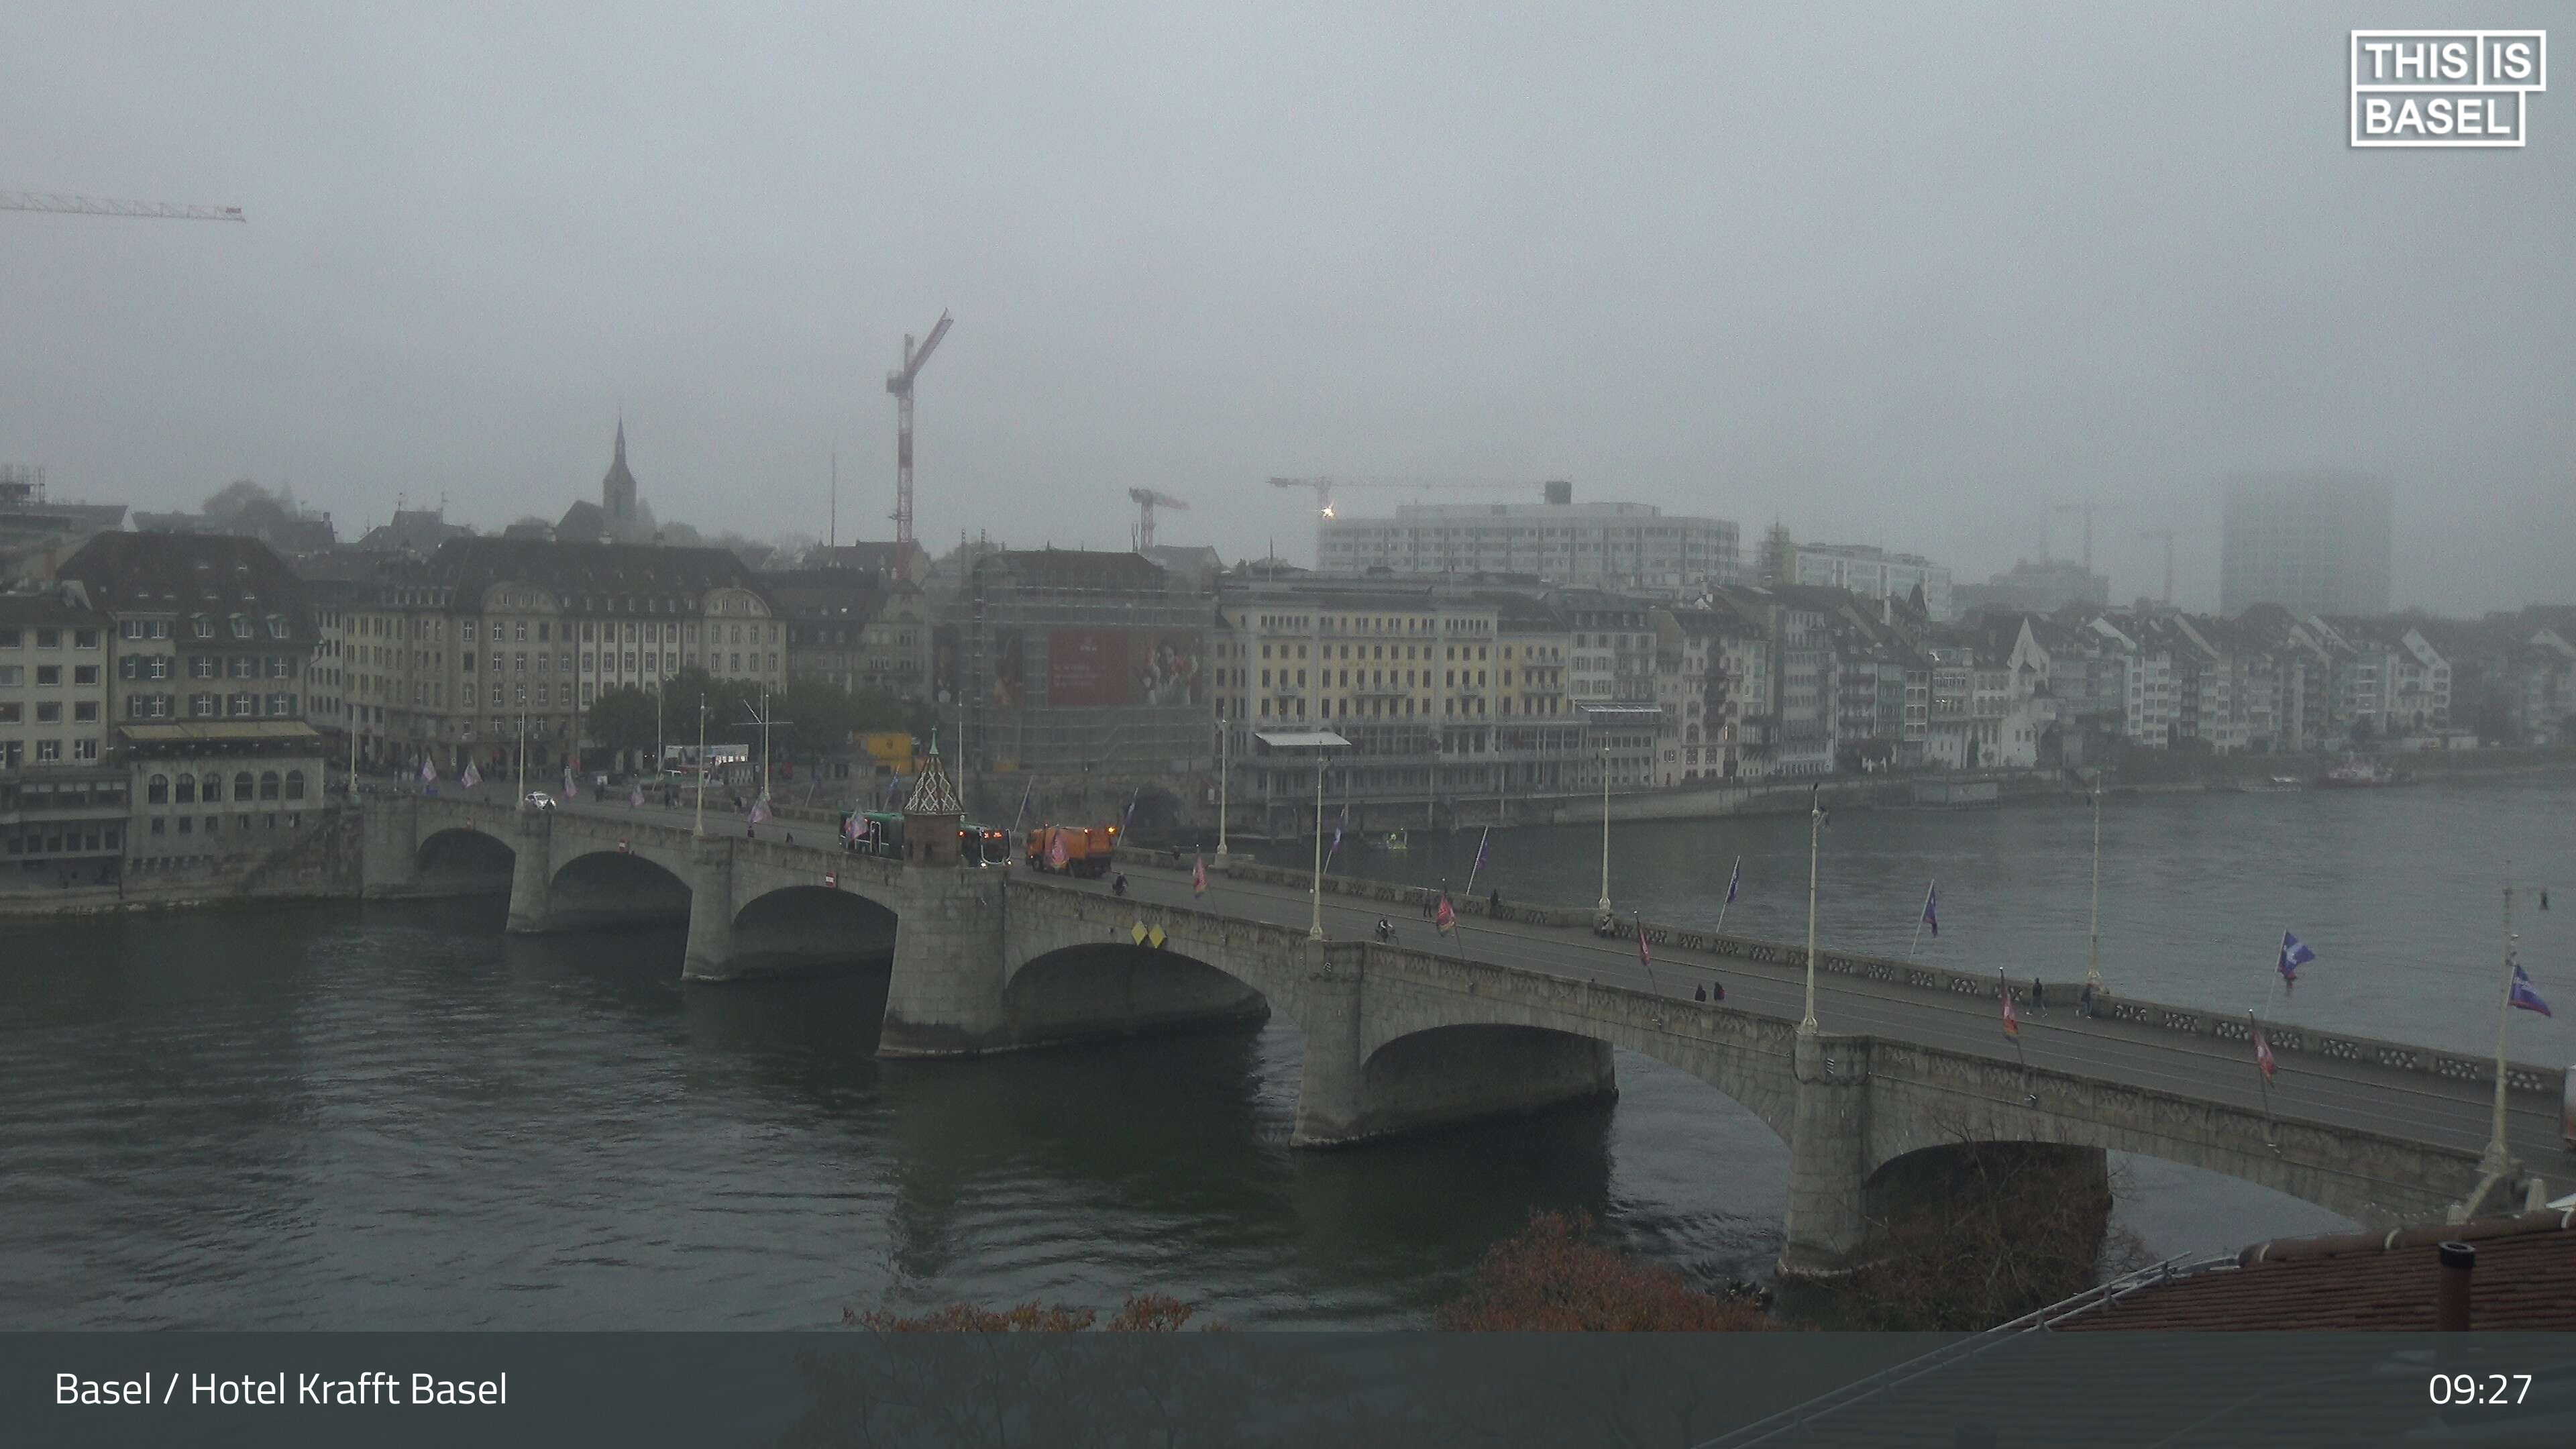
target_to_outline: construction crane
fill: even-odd
[[[1137,538],[1138,551],[1149,550],[1155,545],[1155,508],[1160,507],[1186,511],[1190,505],[1184,500],[1147,488],[1132,488],[1127,491],[1130,499],[1139,505],[1140,511]]]
[[[894,517],[897,545],[910,544],[914,541],[913,418],[914,386],[917,376],[952,324],[951,315],[945,310],[916,350],[913,334],[903,336],[903,366],[887,375],[886,391],[898,399],[897,473],[897,499]]]
[[[1509,491],[1539,488],[1544,496],[1547,485],[1518,480],[1363,478],[1350,479],[1323,477],[1299,478],[1273,477],[1267,480],[1270,486],[1281,488],[1310,488],[1315,492],[1319,516],[1328,519],[1336,517],[1334,494],[1336,490],[1364,489]]]
[[[2087,574],[2092,571],[2093,522],[2095,514],[2101,505],[2090,501],[2079,503],[2061,503],[2054,506],[2054,513],[2081,513],[2083,520],[2083,542],[2082,563]]]
[[[2169,607],[2174,601],[2174,552],[2177,530],[2168,528],[2141,530],[2137,536],[2141,541],[2161,540],[2164,546],[2164,569],[2162,602]]]
[[[59,193],[0,191],[0,209],[19,211],[246,223],[243,208],[118,200]]]

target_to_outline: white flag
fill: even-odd
[[[478,786],[481,778],[475,765],[470,760],[460,778],[460,782],[464,787],[471,789]]]

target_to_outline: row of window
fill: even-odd
[[[36,687],[59,687],[63,681],[63,665],[38,665],[33,667],[33,680]],[[27,665],[0,665],[0,688],[22,687],[27,679]],[[100,665],[74,665],[72,669],[72,681],[77,686],[96,686],[101,680]]]
[[[28,630],[13,626],[0,628],[0,649],[16,649],[24,647],[26,638],[32,636],[35,648],[41,650],[57,650],[64,647],[64,640],[68,636],[74,649],[95,650],[100,647],[101,632],[94,628],[65,629],[48,627]]]
[[[65,829],[54,827],[40,832],[32,830],[25,834],[9,833],[5,839],[5,853],[13,857],[34,856],[38,857],[120,850],[122,846],[122,829],[116,825],[97,829]]]
[[[293,718],[299,715],[300,695],[283,691],[260,694],[245,691],[231,694],[199,693],[188,695],[186,717],[193,719],[238,718]],[[126,695],[128,720],[146,721],[173,718],[177,697],[164,693]]]
[[[244,613],[233,613],[223,620],[224,632],[234,639],[249,639],[262,636],[279,641],[293,636],[287,617],[281,614],[271,614],[259,621]],[[172,623],[168,619],[129,618],[121,621],[120,632],[125,640],[168,639],[172,637]],[[218,637],[217,620],[210,615],[196,615],[189,618],[188,637],[207,639]],[[96,630],[81,631],[95,640]]]
[[[30,759],[39,764],[59,764],[66,760],[65,741],[49,737],[28,741],[12,740],[0,741],[0,768],[16,768]],[[71,739],[68,759],[80,762],[94,762],[100,758],[100,741],[93,736]],[[32,744],[31,752],[22,747]]]
[[[64,717],[64,704],[59,701],[40,701],[33,704],[33,722],[37,724],[60,724]],[[72,701],[72,718],[74,722],[93,723],[100,719],[100,703],[93,700]],[[25,723],[26,706],[17,701],[0,701],[0,725]]]
[[[157,773],[149,777],[146,786],[146,804],[222,803],[226,800],[224,774],[212,771],[200,775],[187,773],[173,775]],[[306,798],[307,780],[302,770],[250,772],[244,769],[231,776],[231,799],[237,803],[284,800],[297,801]]]
[[[737,645],[782,642],[781,625],[769,624],[765,639],[760,623],[710,626],[710,642]],[[469,620],[463,626],[463,642],[469,645],[481,642],[487,627],[489,643],[505,643],[504,631],[507,627],[512,642],[530,642],[531,621],[519,620],[508,625],[494,620],[488,626]],[[640,625],[642,643],[698,643],[698,624],[645,622]],[[603,642],[618,642],[615,623],[580,622],[580,642]],[[557,636],[553,621],[533,620],[535,642],[552,642]],[[623,638],[627,642],[639,642],[639,623],[627,621]],[[559,637],[565,642],[574,642],[573,621],[563,621]]]
[[[245,655],[220,656],[199,654],[187,657],[185,674],[190,679],[208,680],[221,678],[246,679],[284,679],[294,677],[294,659],[290,656],[267,656]],[[125,655],[119,659],[119,678],[127,681],[160,680],[172,677],[174,655]]]

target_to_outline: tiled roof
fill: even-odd
[[[708,591],[724,586],[766,594],[738,555],[726,549],[558,540],[468,538],[450,540],[407,573],[403,581],[446,588],[459,607],[477,607],[486,590],[495,583],[524,582],[549,590],[574,612],[604,614],[691,612],[701,606]]]
[[[2130,1295],[2115,1307],[2056,1324],[2060,1330],[2357,1330],[2430,1331],[2435,1328],[2439,1243],[2462,1240],[2477,1248],[2469,1316],[2473,1329],[2576,1331],[2576,1211],[2550,1210],[2458,1225],[2433,1225],[2384,1234],[2361,1233],[2269,1242],[2246,1249],[2235,1265],[2197,1273]]]
[[[218,535],[103,533],[92,538],[58,569],[60,578],[81,581],[94,605],[115,613],[149,612],[179,615],[283,615],[292,641],[309,644],[315,637],[302,582],[270,548],[255,539]]]

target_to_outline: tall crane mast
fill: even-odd
[[[0,210],[246,223],[242,208],[106,199],[63,193],[0,191]]]
[[[1545,483],[1535,484],[1522,480],[1454,479],[1351,478],[1313,477],[1306,478],[1274,477],[1267,480],[1269,485],[1278,488],[1311,488],[1315,494],[1319,517],[1330,519],[1337,516],[1334,501],[1335,490],[1364,489],[1510,491],[1537,488],[1544,494]]]
[[[1185,500],[1147,488],[1129,488],[1128,495],[1140,508],[1137,545],[1139,552],[1154,547],[1155,532],[1155,510],[1157,506],[1186,511],[1190,506]]]
[[[916,350],[914,335],[905,334],[902,366],[888,375],[885,389],[898,400],[897,499],[894,517],[897,545],[914,542],[913,419],[914,386],[917,376],[953,323],[946,310]]]

